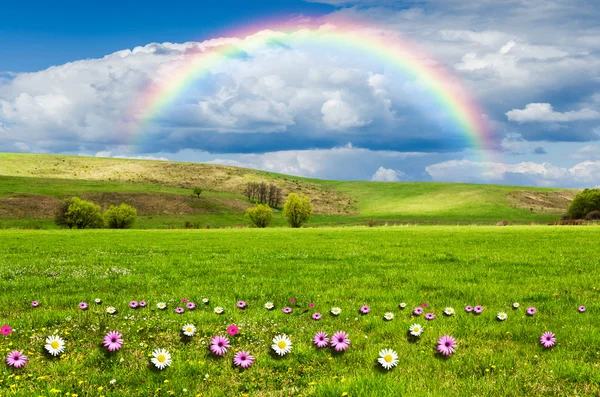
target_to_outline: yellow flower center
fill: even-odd
[[[394,360],[393,359],[392,355],[388,354],[384,356],[384,360],[388,363],[390,363]]]
[[[52,343],[50,344],[53,349],[58,349],[60,345],[58,341],[52,341],[54,342],[50,342]]]
[[[278,347],[281,349],[285,349],[287,347],[287,343],[285,341],[282,341],[278,342]]]
[[[160,363],[164,363],[166,360],[166,359],[165,355],[161,354],[159,355],[158,355],[157,359]]]
[[[192,329],[193,328],[190,327],[186,328],[186,330],[189,334],[190,333],[192,332]]]
[[[418,333],[420,330],[420,328],[419,327],[415,327],[414,329],[415,330],[413,331]]]

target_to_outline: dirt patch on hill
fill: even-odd
[[[27,218],[25,217],[42,218],[53,217],[56,210],[61,201],[53,197],[33,195],[15,195],[17,196],[5,197],[0,197],[0,218]]]
[[[555,214],[560,215],[566,213],[567,210],[571,202],[580,191],[574,190],[546,191],[518,191],[512,191],[507,193],[510,205],[517,208],[527,209],[533,212]]]

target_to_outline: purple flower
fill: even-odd
[[[415,309],[414,307],[413,313],[414,315],[419,316],[423,313],[423,309],[420,307],[416,307]]]
[[[291,303],[295,303],[295,299],[293,298],[292,298],[288,301]]]
[[[556,338],[554,334],[551,332],[545,332],[540,338],[540,343],[546,348],[550,348],[554,346],[556,342]]]
[[[309,306],[309,308],[314,308],[315,307],[315,303],[310,303]]]
[[[429,306],[428,303],[425,302],[420,305],[424,308]]]
[[[288,307],[286,307],[282,309],[282,311],[283,313],[288,314],[292,312],[292,309]]]
[[[450,356],[454,353],[457,346],[455,338],[449,335],[443,335],[442,337],[438,339],[437,344],[438,342],[437,350],[442,354],[446,356]]]
[[[210,346],[209,349],[216,355],[220,356],[225,354],[230,346],[229,341],[226,337],[218,335],[218,336],[213,337],[210,342]]]
[[[317,321],[321,319],[322,318],[322,314],[318,313],[315,313],[311,316],[313,320],[317,320]]]
[[[133,309],[137,308],[138,306],[138,302],[136,301],[132,301],[129,303],[129,307]]]
[[[10,335],[12,332],[12,327],[11,327],[8,325],[3,325],[0,329],[0,333],[4,336]]]
[[[529,316],[533,316],[536,312],[537,311],[535,307],[529,307],[528,309],[527,307],[526,314]]]
[[[123,335],[119,333],[116,331],[112,331],[105,335],[103,339],[103,345],[108,348],[109,351],[114,352],[112,351],[117,351],[121,349],[123,345]]]
[[[427,320],[431,320],[430,321],[436,318],[435,314],[431,313],[427,313],[425,316],[426,321]]]
[[[80,302],[79,305],[78,305],[81,310],[85,310],[88,309],[88,304],[85,302]]]
[[[331,347],[332,347],[337,351],[345,351],[349,346],[351,341],[348,338],[348,334],[347,334],[343,331],[338,331],[332,336],[331,341]]]
[[[145,301],[140,301],[139,304],[140,307],[145,307],[147,306],[147,302]]]
[[[196,306],[194,302],[188,302],[187,301],[186,306],[189,310],[193,310],[197,307]]]
[[[174,310],[175,313],[180,314],[184,313],[184,309],[180,307],[176,308]]]
[[[238,327],[234,324],[233,324],[227,328],[227,332],[230,336],[234,336],[238,334],[239,332],[239,327]]]
[[[33,307],[37,307],[39,306],[39,302],[37,301],[32,301],[31,306]]]
[[[6,362],[8,366],[11,366],[15,368],[19,368],[23,367],[27,363],[28,357],[23,355],[22,351],[13,350],[7,355]]]
[[[367,305],[360,307],[360,313],[363,314],[367,314],[371,311],[370,310],[369,306],[365,306]]]
[[[240,351],[234,355],[233,362],[235,366],[241,367],[245,369],[248,368],[253,365],[255,358],[256,357],[251,356],[249,352],[247,351]]]
[[[484,310],[484,308],[482,306],[478,305],[479,306],[475,306],[473,310],[475,314],[481,314]]]
[[[318,332],[313,338],[313,342],[318,348],[322,348],[327,346],[329,342],[329,339],[327,334],[323,332]]]
[[[465,312],[469,313],[473,311],[473,307],[471,306],[466,306],[465,308]]]
[[[238,301],[237,303],[237,307],[241,309],[245,309],[247,306],[246,302],[244,301]]]
[[[188,299],[186,298],[182,298],[181,301],[183,303],[187,303],[188,301]]]
[[[582,313],[586,311],[586,307],[584,306],[579,306],[578,309],[579,312]]]

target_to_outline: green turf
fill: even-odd
[[[0,366],[0,395],[28,396],[77,394],[81,396],[165,396],[169,395],[236,396],[342,396],[345,391],[351,396],[502,396],[597,395],[600,391],[600,326],[598,322],[600,262],[597,227],[412,227],[173,231],[0,231],[0,323],[8,323],[16,329],[9,337],[0,337],[0,350],[23,349],[31,359],[22,371]],[[231,367],[232,351],[222,358],[211,357],[205,344],[212,335],[223,333],[231,322],[240,326],[241,334],[233,340],[233,350],[248,349],[256,356],[256,365],[244,372]],[[353,343],[342,355],[311,347],[311,336],[318,331],[347,330]],[[67,339],[67,355],[53,360],[42,354],[43,339],[54,332]],[[126,346],[117,354],[106,355],[99,342],[108,329],[120,330],[125,336]],[[269,353],[269,340],[277,333],[290,334],[295,350],[283,359]],[[434,351],[435,339],[445,333],[455,335],[459,345],[456,355],[442,360]],[[148,354],[159,346],[171,350],[174,365],[161,372],[150,369]],[[375,362],[380,348],[393,347],[400,355],[399,366],[388,372],[381,371]],[[179,316],[172,312],[182,297],[198,302],[206,296],[211,303]],[[410,309],[426,301],[438,318],[431,322],[411,317]],[[544,330],[557,333],[557,347],[545,351],[537,341]],[[411,343],[406,335],[409,325],[417,321],[427,327],[419,342]],[[180,340],[179,329],[187,322],[195,323],[199,331],[188,344]],[[466,304],[485,306],[482,316],[463,313]],[[127,305],[130,300],[148,300],[148,308],[132,310]],[[280,313],[291,297],[296,299],[292,315]],[[362,317],[356,312],[363,303],[371,306],[371,313]],[[444,317],[441,311],[448,305],[457,310],[455,317]],[[338,318],[327,314],[333,305],[344,310]],[[397,317],[389,323],[382,320],[385,311],[393,311]],[[314,310],[325,314],[320,323],[309,319]],[[76,308],[79,301],[91,302],[91,308],[85,312]],[[495,318],[498,311],[507,311],[509,319],[502,323]],[[113,317],[104,312],[107,305],[116,306],[119,313]],[[242,299],[250,306],[244,311],[235,308],[235,301]],[[524,316],[528,305],[539,309],[535,317]],[[154,306],[160,301],[169,303],[168,311],[160,312]],[[277,308],[271,312],[262,308],[265,301],[273,301]],[[220,317],[211,311],[218,304],[226,309]],[[589,308],[583,315],[576,311],[581,303]],[[30,308],[31,300],[40,300],[40,308]],[[92,304],[95,297],[103,298],[102,306]],[[401,301],[408,303],[406,311],[397,308]],[[518,310],[510,309],[514,301],[522,303]]]

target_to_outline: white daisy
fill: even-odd
[[[182,330],[184,335],[190,337],[194,335],[196,331],[196,327],[192,324],[187,324],[183,326]]]
[[[403,302],[399,304],[399,308],[403,309],[408,305],[404,302]]]
[[[272,310],[274,308],[274,304],[272,302],[268,302],[264,304],[265,309],[270,310]]]
[[[394,351],[391,349],[384,349],[379,352],[379,356],[378,361],[384,368],[388,370],[397,365],[398,363],[398,354]]]
[[[207,304],[209,303],[209,299],[207,298],[203,298],[202,300],[203,304]]]
[[[513,303],[513,308],[515,308],[515,309],[520,307],[520,304],[518,302],[514,302],[516,303]]]
[[[283,356],[288,353],[292,351],[292,343],[287,335],[283,334],[284,335],[278,335],[272,339],[273,343],[271,347],[278,355]]]
[[[108,308],[107,306],[106,312],[109,314],[115,314],[117,312],[116,308],[112,307],[113,306],[109,306]]]
[[[505,312],[500,312],[497,314],[497,318],[502,321],[506,320],[508,316],[507,315]]]
[[[419,324],[414,324],[410,326],[409,329],[411,335],[419,337],[423,331],[423,327]]]
[[[53,335],[46,338],[46,343],[45,348],[51,355],[56,356],[64,352],[65,347],[65,343],[63,339],[56,335]]]
[[[385,320],[390,321],[394,319],[394,314],[391,312],[386,312],[383,317],[384,317]]]
[[[342,310],[338,307],[332,307],[331,312],[333,315],[338,316],[340,313],[341,315]]]
[[[450,307],[446,307],[444,310],[444,312],[447,316],[451,316],[451,315],[455,314],[455,312],[454,308]]]
[[[221,307],[219,306],[214,308],[214,313],[218,314],[222,314],[224,311],[225,310]]]
[[[101,304],[102,302],[103,301],[99,298],[95,298],[94,301],[96,304]]]
[[[157,368],[161,370],[171,365],[171,356],[169,352],[167,350],[163,349],[157,349],[153,351],[151,361]]]
[[[161,302],[157,303],[157,308],[161,310],[162,310],[166,309],[167,305],[165,302]]]

